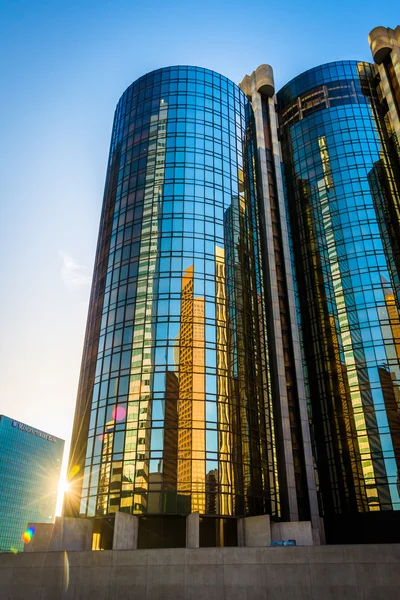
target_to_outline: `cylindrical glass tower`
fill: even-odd
[[[305,364],[319,481],[321,508],[326,520],[328,541],[345,540],[349,530],[349,541],[362,537],[362,527],[369,534],[380,521],[356,519],[357,515],[379,511],[396,511],[400,509],[399,484],[400,460],[400,320],[393,289],[395,276],[383,244],[379,226],[379,211],[373,192],[374,168],[387,151],[380,141],[378,120],[374,118],[372,97],[375,91],[373,66],[365,63],[339,62],[312,69],[293,79],[277,94],[280,120],[283,161],[285,166],[287,207],[290,218]]]
[[[70,471],[75,474],[74,491],[65,507],[65,515],[108,516],[119,510],[140,515],[186,514],[197,511],[202,515],[239,516],[279,512],[276,456],[271,399],[269,390],[263,289],[255,178],[254,127],[251,106],[242,91],[228,79],[208,70],[191,67],[172,67],[155,71],[138,79],[124,93],[116,108],[72,442]]]

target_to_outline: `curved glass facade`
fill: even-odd
[[[70,469],[78,474],[75,499],[67,513],[103,517],[119,510],[135,514],[185,514],[226,515],[279,514],[279,505],[273,419],[269,387],[262,275],[255,178],[254,126],[251,105],[236,84],[213,72],[195,67],[170,67],[142,76],[125,91],[116,109],[73,436]]]
[[[318,475],[321,506],[324,516],[400,509],[400,368],[400,320],[394,292],[397,276],[390,263],[390,257],[380,231],[379,209],[374,191],[374,173],[377,163],[386,156],[387,148],[381,143],[382,133],[374,108],[375,74],[372,64],[352,62],[333,63],[310,70],[291,81],[277,95],[281,129],[281,141],[286,184],[286,198],[294,250],[293,257],[297,282],[297,299],[303,343],[303,353]]]

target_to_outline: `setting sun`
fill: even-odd
[[[55,516],[60,516],[62,512],[62,508],[64,499],[64,495],[69,491],[70,485],[70,484],[66,476],[60,478],[58,489],[57,499],[57,503]]]
[[[59,494],[64,495],[69,489],[70,488],[70,484],[68,480],[62,480],[64,481],[60,481],[59,488]]]

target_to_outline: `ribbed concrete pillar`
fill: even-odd
[[[278,125],[274,97],[268,97],[268,105],[272,136],[272,150],[274,162],[279,209],[282,243],[285,265],[286,286],[287,290],[295,368],[301,429],[305,462],[306,477],[309,499],[311,521],[314,529],[319,530],[320,526],[320,520],[315,477],[307,402],[300,345],[300,337],[297,316],[289,241],[281,166],[282,162],[280,146],[278,139]]]
[[[284,465],[286,482],[290,520],[298,520],[298,510],[295,481],[288,403],[280,313],[273,233],[266,155],[266,142],[265,138],[262,105],[262,93],[266,93],[271,97],[274,93],[274,85],[272,68],[268,65],[262,65],[251,75],[245,77],[240,86],[243,91],[251,100],[255,121],[256,129],[257,151],[260,170],[265,229],[266,251],[266,257],[269,276],[269,289],[267,293],[271,303],[273,329],[276,357],[277,383],[280,405],[280,416],[281,420],[280,427],[283,437],[282,443],[284,451]]]
[[[307,406],[301,356],[299,331],[297,319],[285,204],[281,167],[281,153],[278,138],[278,127],[275,106],[273,70],[269,65],[261,65],[250,76],[246,75],[240,86],[242,90],[251,101],[255,118],[258,160],[259,159],[267,251],[266,255],[269,278],[269,289],[267,293],[271,303],[274,345],[276,365],[277,387],[280,405],[280,427],[283,437],[284,466],[290,521],[298,521],[299,516],[297,498],[287,389],[281,319],[278,293],[277,270],[274,245],[270,193],[266,155],[267,148],[272,153],[275,175],[281,234],[281,245],[283,253],[291,332],[300,417],[300,426],[304,449],[305,467],[311,517],[313,528],[319,532],[320,524]],[[264,123],[263,108],[263,99],[265,108],[268,112],[269,124]],[[265,126],[270,127],[270,142],[265,137]]]

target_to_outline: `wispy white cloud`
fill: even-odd
[[[61,276],[67,288],[72,290],[80,288],[89,284],[90,282],[90,276],[86,274],[86,267],[80,265],[75,261],[71,255],[62,251],[58,251],[61,257],[63,262],[61,270]]]

